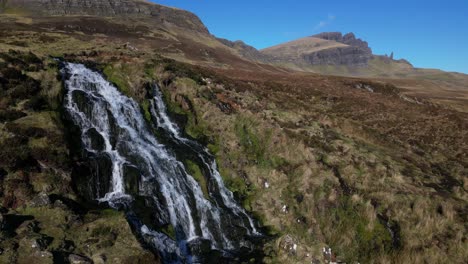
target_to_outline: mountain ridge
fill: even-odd
[[[199,17],[190,12],[175,8],[165,6],[146,1],[136,0],[103,0],[87,1],[73,0],[65,1],[43,0],[2,0],[0,6],[3,6],[3,12],[8,12],[9,9],[22,9],[30,11],[32,16],[68,16],[72,15],[120,17],[131,18],[133,17],[151,19],[158,23],[168,23],[205,34],[209,34],[208,30]]]
[[[369,47],[367,42],[356,38],[353,33],[343,34],[339,32],[326,32],[320,34],[291,41],[261,50],[260,52],[268,56],[272,57],[274,62],[281,63],[285,61],[300,65],[342,65],[354,67],[363,67],[367,66],[369,61],[373,56],[372,51]]]

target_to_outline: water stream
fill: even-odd
[[[196,263],[203,262],[203,254],[207,254],[207,248],[212,252],[216,252],[225,257],[234,256],[239,250],[252,247],[250,238],[259,236],[252,219],[235,201],[232,193],[224,185],[214,158],[205,147],[193,140],[186,138],[169,116],[159,86],[153,85],[151,89],[151,107],[152,123],[145,120],[139,105],[132,99],[122,94],[100,74],[80,64],[63,63],[63,71],[66,94],[64,102],[66,111],[74,125],[79,126],[83,156],[95,163],[93,174],[88,181],[90,192],[94,199],[107,203],[112,207],[126,210],[130,223],[144,241],[156,249],[166,263]],[[197,180],[188,173],[183,161],[178,158],[180,152],[189,157],[198,165],[204,174],[208,191],[208,198]],[[164,145],[155,137],[154,130],[160,131],[167,140]]]

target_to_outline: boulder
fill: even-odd
[[[93,261],[88,258],[84,256],[74,254],[70,254],[68,258],[70,264],[93,264]]]
[[[32,207],[43,207],[48,206],[52,203],[51,202],[48,195],[44,193],[41,193],[38,195],[30,201],[29,205]]]
[[[44,251],[49,245],[52,241],[52,238],[49,237],[44,235],[37,235],[32,234],[34,235],[29,235],[25,237],[20,241],[20,245],[25,248],[28,248],[32,250],[39,251]]]

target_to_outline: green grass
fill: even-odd
[[[349,197],[343,195],[339,200],[335,207],[331,208],[321,216],[320,224],[322,229],[328,230],[327,240],[330,245],[340,256],[343,256],[345,261],[351,263],[357,261],[367,262],[371,261],[372,257],[380,254],[389,253],[392,249],[392,239],[388,230],[378,221],[374,221],[371,225],[368,218],[364,217],[363,205],[352,202]],[[354,239],[348,244],[344,242],[344,238],[350,236]]]
[[[106,79],[110,82],[114,84],[118,87],[120,91],[126,95],[130,95],[130,91],[128,83],[128,76],[124,73],[127,66],[121,66],[117,68],[117,67],[112,65],[108,65],[104,68],[103,72],[106,77]]]
[[[206,180],[206,179],[201,170],[199,166],[194,162],[190,160],[185,160],[185,164],[189,173],[199,184],[201,188],[206,199],[210,199],[209,196],[208,186]]]
[[[175,228],[171,225],[167,225],[167,226],[161,229],[161,231],[174,240],[176,240],[176,235]]]
[[[141,109],[142,107],[144,117],[147,122],[151,123],[152,121],[152,119],[150,111],[150,104],[149,100],[144,100],[141,104]]]
[[[266,129],[262,131],[255,129],[260,126],[254,121],[250,119],[246,118],[238,118],[235,123],[235,131],[238,138],[240,142],[243,152],[251,162],[257,165],[262,168],[270,168],[272,169],[280,167],[288,163],[285,159],[279,156],[272,154],[269,149],[272,134],[271,130]]]

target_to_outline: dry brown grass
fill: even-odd
[[[264,247],[273,250],[265,261],[273,263],[301,263],[324,259],[321,254],[322,246],[331,246],[340,259],[374,263],[459,263],[468,258],[466,245],[467,163],[467,114],[428,103],[420,104],[402,99],[400,95],[409,92],[387,84],[387,81],[398,86],[418,86],[418,94],[428,83],[424,81],[411,83],[404,81],[359,79],[299,73],[287,73],[274,67],[247,62],[224,49],[176,37],[155,37],[138,39],[124,32],[93,36],[82,33],[25,30],[24,25],[16,25],[19,34],[7,34],[4,23],[0,31],[8,39],[30,43],[29,47],[17,47],[2,38],[0,50],[15,49],[32,50],[44,56],[69,53],[65,58],[82,61],[91,61],[110,68],[108,75],[132,96],[141,101],[144,96],[143,83],[154,77],[163,84],[166,79],[173,79],[172,84],[164,88],[174,100],[177,94],[184,94],[193,103],[206,134],[210,149],[214,149],[225,180],[237,195],[244,198],[243,203],[276,237]],[[215,69],[185,66],[212,80],[212,84],[204,85],[165,71],[160,57],[154,54],[170,46],[182,52],[176,53],[184,60],[206,66],[221,66]],[[400,227],[401,246],[388,249],[389,235],[377,215],[385,216]],[[226,114],[217,107],[221,99],[233,105],[234,113]],[[355,87],[363,82],[377,89],[374,94]],[[44,93],[53,98],[56,94],[56,86],[44,84],[50,90]],[[37,41],[39,36],[55,37],[57,42]],[[298,249],[294,252],[283,246],[293,240]],[[130,40],[139,50],[129,50],[122,45]],[[51,78],[52,73],[44,72],[35,77]],[[245,144],[246,137],[255,139],[258,144]],[[206,93],[216,95],[211,100]],[[247,132],[239,129],[245,126]]]
[[[466,150],[466,133],[449,127],[466,126],[465,114],[429,105],[412,104],[401,99],[395,91],[384,88],[374,95],[342,84],[342,79],[313,76],[291,79],[285,75],[266,76],[241,72],[223,71],[221,76],[236,76],[236,81],[250,83],[244,88],[243,84],[233,85],[234,90],[218,85],[217,92],[236,101],[240,108],[235,117],[226,115],[209,102],[190,91],[185,84],[183,89],[172,88],[172,93],[185,93],[200,107],[200,113],[212,133],[221,137],[218,158],[228,176],[241,179],[246,174],[245,183],[255,190],[249,194],[248,208],[260,216],[264,224],[272,226],[280,236],[274,245],[278,255],[267,261],[290,261],[300,263],[314,258],[321,259],[320,250],[325,244],[332,245],[339,258],[374,263],[421,263],[452,262],[457,263],[466,258],[466,228],[463,223],[466,216],[463,211],[466,205],[466,191],[463,187],[464,179],[463,169],[439,173],[436,169],[429,170],[427,166],[447,166],[448,162],[460,168],[466,161],[466,157],[458,155]],[[286,161],[281,167],[263,167],[244,159],[234,127],[235,120],[240,117],[255,121],[255,134],[265,135],[268,130],[273,135],[267,146],[268,154],[280,157]],[[368,242],[357,242],[360,238],[370,235],[388,240],[389,236],[378,215],[383,215],[400,226],[401,247],[388,250],[361,247]],[[292,237],[299,247],[295,253],[281,248],[284,237]],[[441,183],[447,175],[463,182],[452,186]],[[336,213],[347,217],[337,221],[330,221]],[[332,168],[337,168],[342,179],[337,178]],[[350,199],[343,207],[339,207],[343,200]],[[447,144],[448,138],[459,143]],[[193,90],[207,88],[194,85]],[[296,200],[298,194],[302,197],[301,203]],[[359,229],[361,221],[365,231]],[[287,212],[281,210],[286,204]],[[264,79],[280,81],[271,82]],[[433,154],[436,148],[438,155]]]

